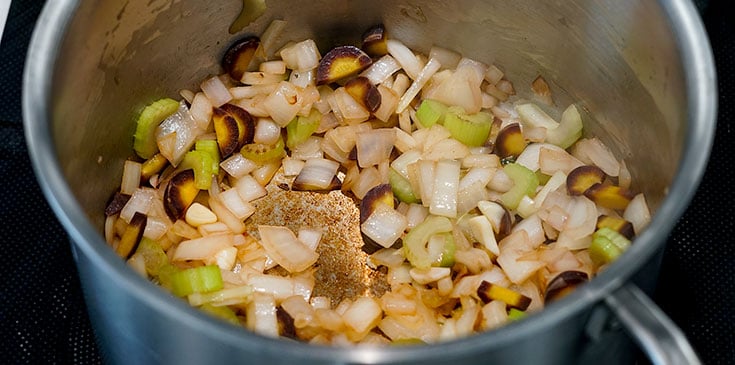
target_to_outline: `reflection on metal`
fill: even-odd
[[[267,8],[265,0],[243,0],[243,6],[241,12],[229,28],[229,33],[234,34],[240,31],[259,17],[264,14]]]

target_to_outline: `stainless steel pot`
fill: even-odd
[[[267,0],[267,11],[236,36],[227,31],[242,5],[240,1],[155,0],[115,2],[109,1],[49,0],[40,18],[29,50],[24,79],[23,103],[27,141],[36,173],[48,200],[70,236],[91,318],[106,360],[112,363],[335,363],[545,363],[625,363],[634,358],[625,329],[656,363],[696,363],[697,358],[681,333],[642,292],[652,290],[666,237],[694,194],[705,166],[713,138],[716,109],[715,74],[709,44],[695,9],[687,0],[471,1],[303,1]],[[130,154],[134,117],[144,104],[165,95],[176,97],[179,88],[194,88],[206,75],[220,72],[218,62],[226,46],[237,36],[260,33],[275,18],[289,21],[281,42],[314,37],[323,51],[337,44],[354,43],[366,27],[383,21],[392,34],[414,48],[426,52],[433,42],[476,59],[501,65],[523,94],[532,79],[540,73],[551,83],[558,105],[578,102],[595,118],[586,118],[585,132],[599,136],[628,162],[635,180],[656,210],[655,218],[629,251],[589,284],[540,313],[501,329],[457,341],[422,347],[392,348],[327,348],[262,337],[213,319],[172,298],[130,270],[106,245],[101,234],[105,201],[119,185],[122,163]]]

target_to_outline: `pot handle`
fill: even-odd
[[[604,299],[606,304],[628,332],[636,343],[640,346],[653,364],[658,365],[696,365],[702,363],[681,330],[664,313],[653,301],[634,284],[626,284]]]

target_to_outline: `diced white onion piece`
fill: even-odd
[[[495,191],[502,193],[509,191],[514,185],[513,181],[507,174],[503,169],[497,169],[490,182],[488,185],[489,188]]]
[[[136,211],[146,215],[148,215],[155,200],[159,198],[156,190],[151,188],[141,187],[136,190],[131,196],[127,203],[125,204],[120,212],[120,218],[129,224]]]
[[[381,128],[368,131],[357,133],[356,142],[356,147],[358,164],[362,168],[378,165],[381,161],[388,161],[396,138],[396,131],[392,128]]]
[[[366,120],[370,117],[370,113],[361,103],[356,100],[348,93],[344,87],[340,87],[334,91],[334,100],[342,117],[346,120],[347,124],[356,124]]]
[[[381,183],[379,171],[374,167],[370,167],[362,170],[359,175],[356,181],[351,188],[351,190],[355,195],[359,199],[363,199],[369,190]]]
[[[257,96],[266,96],[275,90],[278,84],[266,84],[262,85],[253,85],[233,87],[229,89],[230,92],[234,99],[249,99],[253,98]]]
[[[267,193],[266,189],[256,181],[251,175],[246,175],[241,178],[237,179],[237,180],[232,188],[236,189],[240,197],[246,202],[250,202],[266,195]]]
[[[502,205],[495,202],[489,201],[480,201],[477,205],[478,208],[491,224],[495,233],[498,233],[500,228],[501,222],[506,212]]]
[[[620,169],[620,165],[614,155],[607,146],[606,146],[597,138],[581,139],[576,144],[575,149],[588,158],[598,167],[609,176],[616,177],[619,175]]]
[[[527,251],[530,246],[528,242],[528,237],[525,230],[519,230],[506,237],[500,244],[500,254],[497,259],[498,264],[502,268],[509,279],[515,284],[520,284],[545,265],[544,262],[532,260],[524,260],[518,259]],[[508,240],[518,240],[523,241],[518,243],[512,242],[507,242],[511,247],[506,247],[502,244]]]
[[[436,46],[432,46],[429,53],[429,58],[436,58],[441,64],[443,68],[450,69],[455,69],[460,61],[462,57],[459,53],[440,47]]]
[[[451,272],[451,268],[447,267],[431,267],[425,269],[413,268],[410,270],[410,274],[413,280],[422,285],[428,284],[450,276]]]
[[[408,224],[406,217],[395,210],[391,207],[381,203],[376,207],[374,211],[361,225],[361,232],[383,247],[391,247],[404,232]]]
[[[491,329],[499,327],[503,325],[508,321],[507,304],[499,300],[493,300],[483,306],[481,310],[482,318],[482,329]]]
[[[316,83],[316,68],[311,70],[301,71],[292,70],[290,74],[288,81],[293,84],[299,87],[304,88],[310,86],[314,86]]]
[[[376,111],[374,112],[374,116],[380,120],[385,122],[389,121],[391,117],[396,111],[398,105],[399,99],[399,95],[397,94],[391,89],[381,84],[377,88],[381,96],[381,101],[380,105]]]
[[[463,57],[458,63],[456,69],[466,68],[465,67],[473,71],[473,83],[479,87],[483,80],[484,80],[484,76],[488,69],[487,65],[483,63],[469,58]]]
[[[255,207],[251,204],[241,198],[239,193],[237,189],[229,189],[220,193],[220,198],[223,204],[232,212],[234,216],[241,220],[244,220],[255,212]]]
[[[483,215],[482,215],[471,218],[468,222],[473,235],[485,248],[496,256],[500,254],[496,238],[489,220]]]
[[[583,165],[583,163],[570,154],[565,150],[553,145],[549,145],[543,144],[539,150],[539,169],[543,174],[552,175],[559,171],[567,174],[576,168]]]
[[[308,247],[312,250],[315,251],[320,241],[323,234],[322,230],[307,228],[299,229],[297,238]]]
[[[413,52],[400,41],[393,39],[388,39],[386,44],[388,53],[398,62],[409,77],[415,80],[421,71],[422,66],[420,61]]]
[[[291,149],[291,158],[299,160],[307,160],[313,158],[322,158],[324,153],[321,148],[322,137],[310,136],[303,142],[299,144]]]
[[[471,154],[462,159],[462,167],[465,168],[483,167],[484,168],[492,168],[494,172],[495,170],[501,166],[500,160],[498,156],[493,154]]]
[[[526,231],[529,240],[529,244],[531,248],[535,249],[545,242],[546,237],[542,226],[542,222],[538,215],[533,214],[517,223],[513,228],[512,232],[520,230]]]
[[[428,93],[423,97],[433,99],[448,105],[458,106],[463,108],[466,113],[473,114],[479,112],[482,106],[482,99],[481,80],[477,80],[477,75],[476,70],[473,66],[458,67],[451,75],[440,82]]]
[[[285,74],[286,70],[286,63],[281,60],[273,60],[271,61],[262,62],[259,66],[259,71],[272,74]]]
[[[204,93],[200,92],[194,96],[192,102],[191,100],[190,112],[193,118],[196,122],[199,129],[203,130],[207,129],[212,116],[213,107],[209,99]]]
[[[122,179],[120,193],[128,195],[132,195],[138,188],[140,184],[142,164],[141,163],[129,160],[126,160],[124,163]]]
[[[286,81],[281,81],[273,92],[270,93],[262,102],[262,106],[278,126],[285,127],[295,117],[303,105],[301,102],[300,88]]]
[[[157,240],[164,236],[171,226],[169,222],[165,219],[154,217],[148,216],[143,236],[153,240]]]
[[[304,328],[314,323],[315,314],[314,309],[303,297],[297,295],[287,298],[281,302],[281,307],[292,317],[295,328]]]
[[[183,89],[178,93],[189,103],[191,103],[193,100],[195,96],[195,93],[192,91],[187,89]]]
[[[554,146],[550,144],[536,143],[532,143],[527,145],[521,154],[516,158],[515,163],[519,164],[527,168],[532,171],[538,171],[539,167],[539,155],[541,147],[547,147]]]
[[[210,188],[210,193],[209,206],[212,211],[217,215],[219,221],[227,225],[233,233],[241,233],[245,232],[245,226],[242,220],[238,218],[220,201],[218,197],[212,195],[212,191]]]
[[[198,226],[199,233],[203,236],[209,236],[218,234],[231,233],[230,229],[225,223],[219,222],[205,224]]]
[[[244,157],[239,153],[234,153],[229,157],[225,160],[220,163],[220,167],[221,167],[231,176],[236,178],[240,178],[248,174],[257,168],[258,166],[256,163]]]
[[[217,222],[218,218],[211,210],[198,202],[194,202],[186,211],[185,218],[186,222],[193,227],[198,227],[205,224],[209,224]]]
[[[454,160],[442,160],[437,162],[436,166],[435,177],[431,202],[429,209],[431,214],[453,218],[457,216],[457,195],[459,182],[460,168],[461,166],[459,162]]]
[[[440,62],[436,59],[431,58],[427,63],[414,80],[414,81],[405,93],[401,96],[395,112],[401,113],[407,107],[433,75],[438,71],[441,66]]]
[[[276,313],[277,312],[275,300],[272,295],[260,293],[252,293],[252,300],[247,304],[246,313],[246,327],[253,332],[266,336],[273,337],[279,337],[278,323]]]
[[[337,132],[338,128],[334,128],[327,131],[324,137],[321,141],[320,146],[321,150],[328,156],[337,161],[343,163],[347,161],[349,157],[349,151],[346,152],[341,149],[337,143],[339,139]]]
[[[469,148],[463,143],[452,138],[448,138],[431,145],[431,148],[423,154],[422,158],[428,160],[437,160],[446,159],[461,160],[470,154]]]
[[[312,186],[318,189],[327,189],[336,175],[337,171],[339,168],[339,163],[332,160],[321,158],[313,158],[305,161],[304,167],[301,170],[294,183]]]
[[[487,81],[491,84],[496,84],[504,77],[504,73],[495,65],[491,63],[485,73],[484,77],[486,81]]]
[[[197,123],[193,118],[185,103],[182,101],[177,112],[166,118],[156,129],[156,137],[160,153],[176,166],[180,162],[186,152],[190,150],[196,139],[196,137],[203,132],[197,127]]]
[[[294,295],[294,282],[290,277],[286,277],[273,275],[252,275],[248,280],[247,284],[251,286],[255,292],[271,294],[277,302],[285,299]]]
[[[397,127],[393,127],[396,132],[396,139],[394,145],[402,154],[416,147],[417,143],[412,135],[401,129]]]
[[[282,166],[284,170],[284,175],[288,177],[298,175],[305,164],[304,160],[297,159],[295,158],[287,157],[282,160]]]
[[[269,145],[275,144],[281,136],[281,127],[277,124],[270,118],[259,118],[256,125],[255,132],[253,138],[253,142],[258,143]]]
[[[218,252],[228,247],[232,247],[233,241],[233,235],[229,234],[224,234],[220,235],[215,235],[188,240],[180,242],[176,249],[172,258],[173,261],[198,260],[204,260],[213,256]]]
[[[651,214],[644,195],[642,193],[636,195],[627,206],[623,214],[623,218],[631,222],[634,228],[636,235],[639,235],[643,230],[651,221]]]
[[[202,82],[200,86],[203,92],[209,100],[213,107],[218,107],[232,100],[232,96],[229,91],[227,87],[218,76],[214,76]]]
[[[377,300],[371,297],[360,297],[352,303],[342,316],[345,324],[358,333],[365,333],[378,324],[382,316],[382,310]]]
[[[410,177],[408,169],[408,165],[410,165],[420,160],[422,155],[420,151],[414,150],[410,150],[401,154],[395,159],[391,162],[390,166],[397,172],[403,176],[404,178],[409,179]]]
[[[204,260],[205,264],[210,265],[217,265],[221,270],[228,271],[232,270],[233,267],[237,258],[237,253],[238,251],[236,247],[228,247],[214,254],[214,256]]]
[[[542,127],[548,130],[556,129],[560,124],[551,117],[537,105],[530,103],[525,104],[516,105],[515,109],[525,126],[538,127]]]
[[[624,160],[620,160],[620,169],[618,179],[618,186],[623,187],[621,188],[629,189],[632,182],[632,178],[631,173],[626,164]]]
[[[405,260],[405,258],[400,250],[395,249],[391,248],[382,248],[370,255],[368,262],[376,267],[381,265],[388,267],[396,267],[402,264]]]
[[[385,55],[371,64],[366,70],[361,73],[361,76],[368,78],[373,85],[380,85],[388,79],[402,67],[397,62],[391,55]]]
[[[321,57],[316,44],[312,39],[308,39],[283,48],[280,52],[280,56],[286,64],[289,69],[295,70],[301,72],[310,70],[315,68],[319,65],[319,61]]]
[[[495,173],[495,169],[490,168],[478,167],[473,168],[469,169],[460,181],[459,185],[459,189],[461,190],[472,185],[476,183],[480,183],[483,187],[487,185],[490,181]]]
[[[403,95],[411,84],[411,79],[403,73],[399,73],[396,77],[391,88],[396,95]]]
[[[555,191],[561,187],[566,185],[567,175],[560,171],[555,172],[544,186],[539,190],[534,198],[534,210],[537,211],[542,207],[546,198],[550,192]]]
[[[318,258],[318,254],[301,242],[298,239],[294,233],[286,227],[259,225],[258,228],[262,244],[269,256],[273,258],[278,264],[293,274],[305,270],[315,263]]]
[[[256,180],[260,185],[265,186],[269,183],[280,167],[280,160],[266,164],[255,169],[251,174]]]
[[[459,217],[475,208],[478,201],[486,200],[490,198],[489,193],[485,186],[481,182],[477,181],[465,187],[459,189],[457,195],[457,216]]]

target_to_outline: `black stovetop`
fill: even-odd
[[[0,297],[0,363],[99,363],[100,359],[84,304],[77,274],[66,235],[44,199],[32,171],[23,137],[20,94],[23,64],[31,32],[44,1],[18,0],[12,2],[8,21],[0,47],[0,194],[0,221],[4,227],[1,234]],[[735,363],[735,242],[729,234],[735,230],[731,209],[735,199],[735,184],[730,185],[730,179],[735,180],[734,148],[735,84],[735,14],[725,8],[726,1],[700,1],[695,2],[705,22],[713,48],[718,76],[719,98],[718,126],[712,156],[703,181],[690,207],[672,232],[665,254],[658,288],[654,299],[687,335],[706,365]]]

